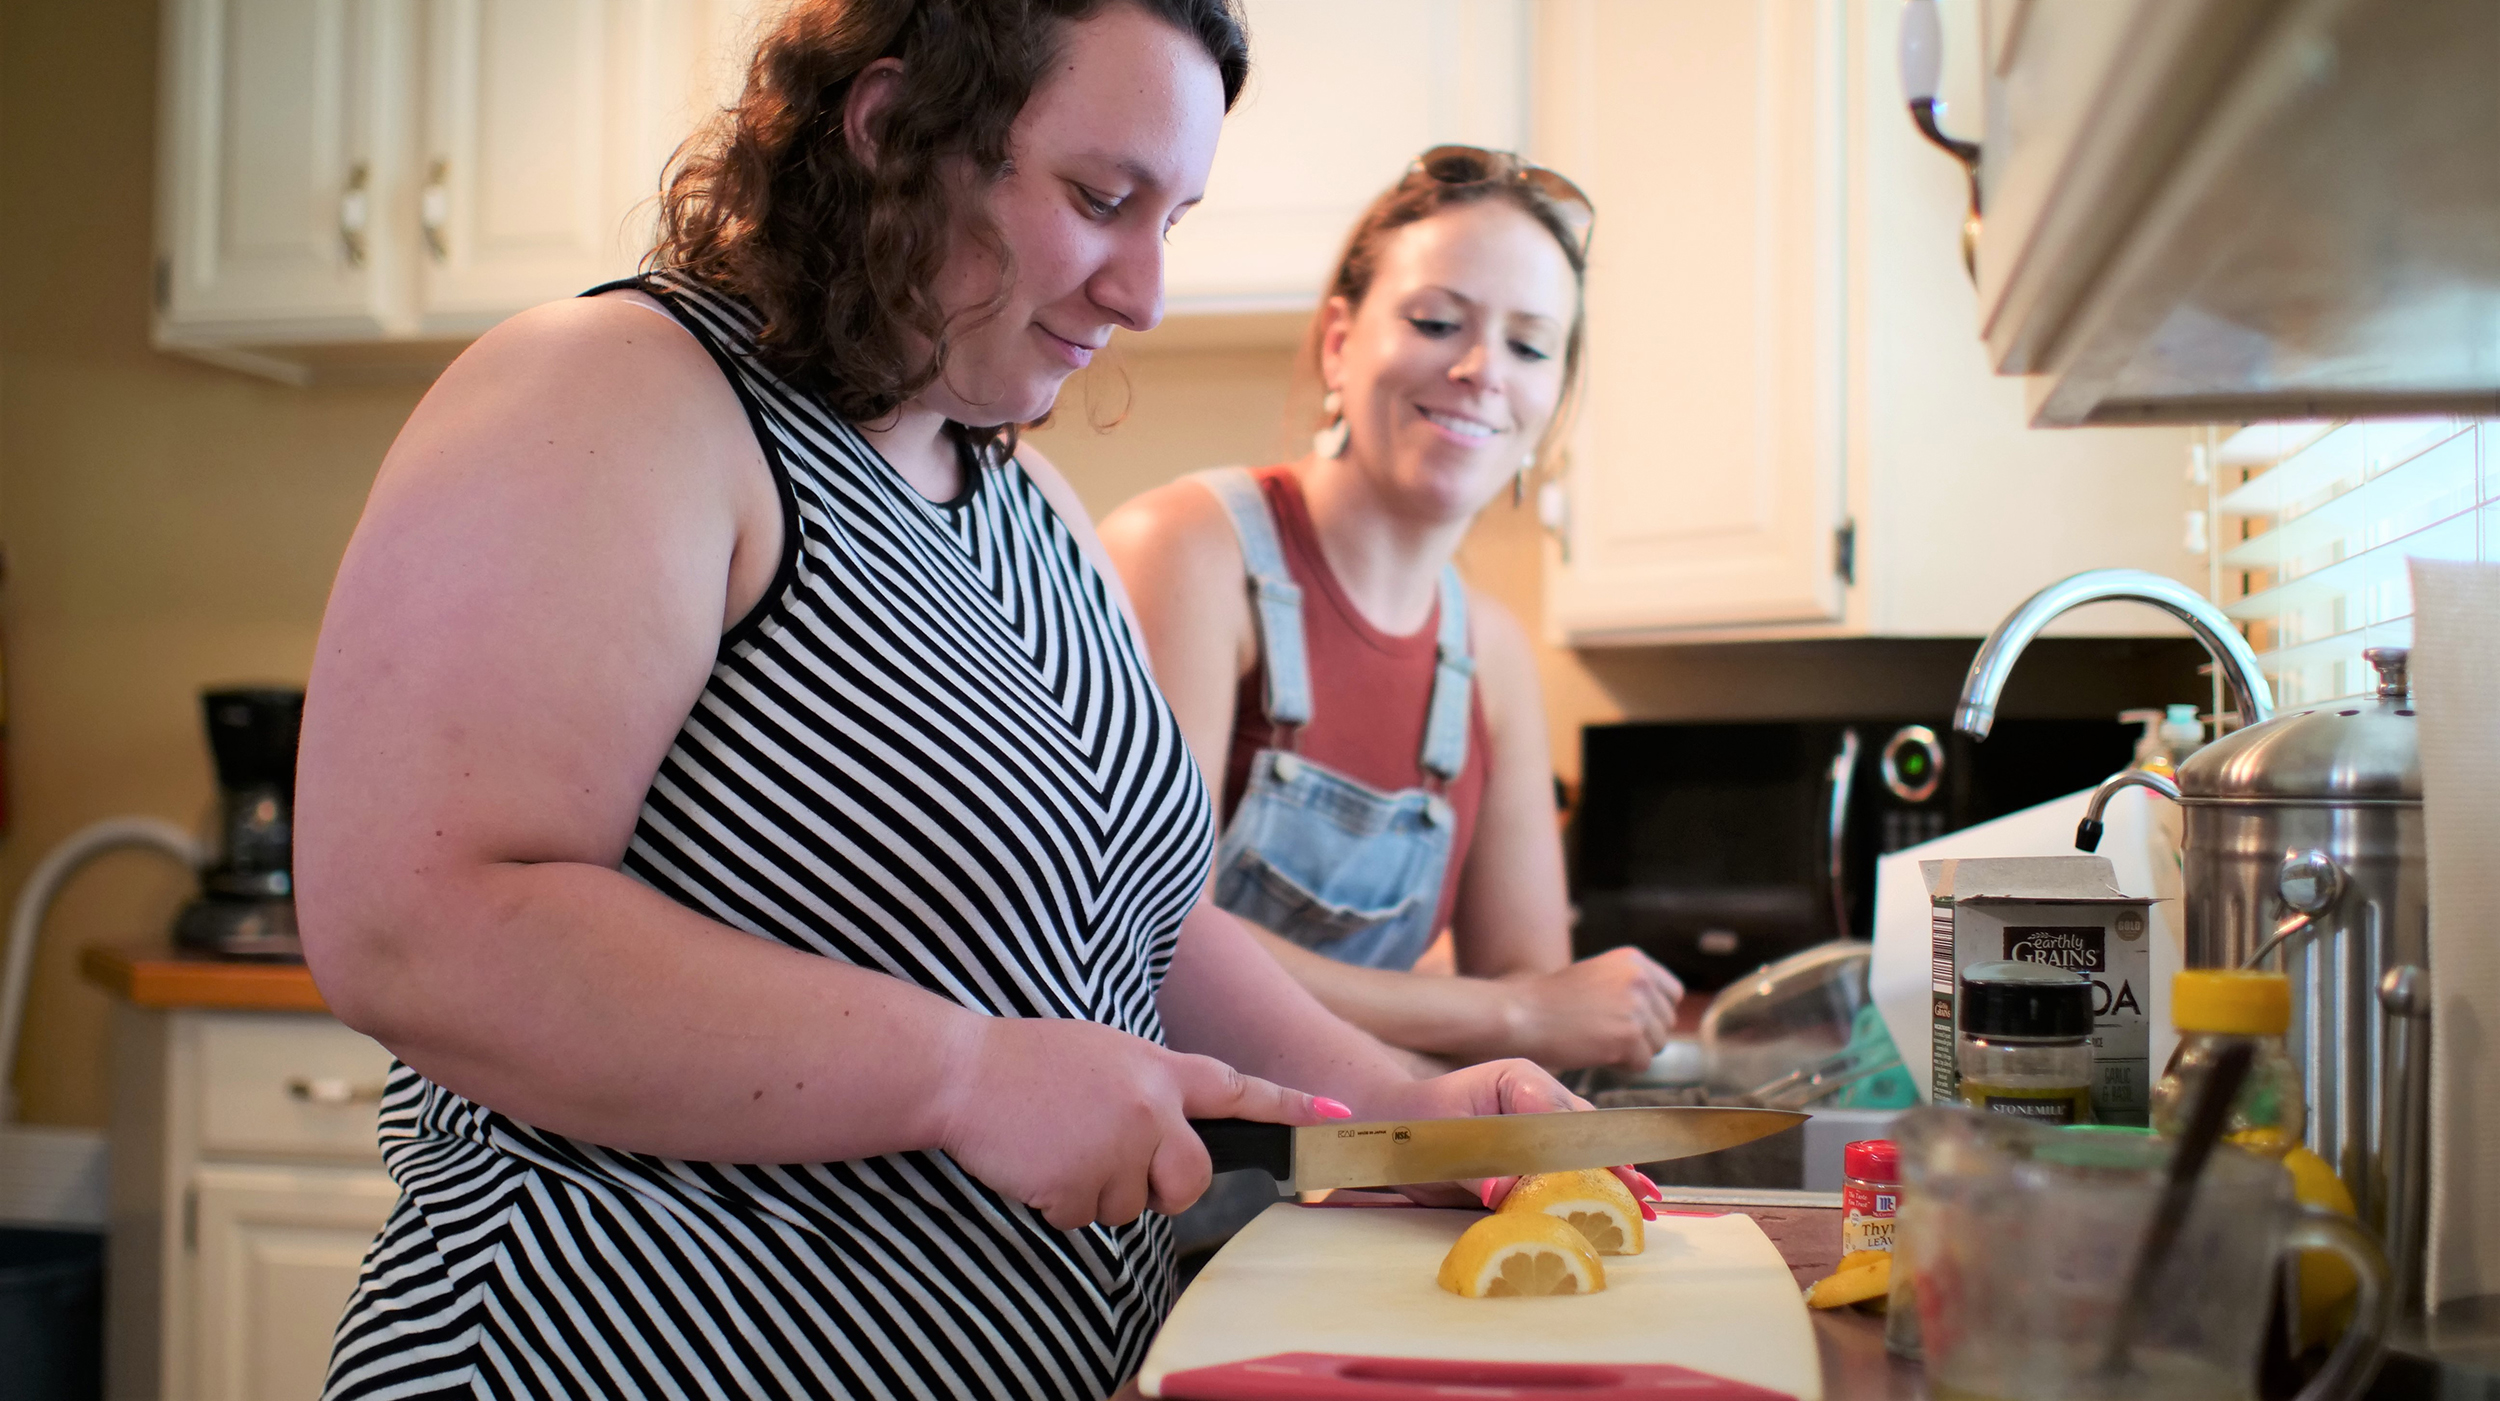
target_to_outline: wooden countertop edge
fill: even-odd
[[[86,979],[137,1007],[160,1009],[193,1008],[226,1010],[328,1012],[308,970],[300,964],[234,962],[179,956],[169,950],[90,945],[80,951],[80,971]]]

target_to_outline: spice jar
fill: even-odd
[[[1980,1110],[2060,1124],[2090,1123],[2093,1063],[2089,1039],[2093,1027],[2092,984],[2083,974],[2041,964],[2003,960],[1966,967],[1961,978],[1956,1063],[1959,1099]]]
[[[1845,1145],[1841,1238],[1843,1256],[1869,1250],[1889,1252],[1892,1248],[1894,1223],[1899,1198],[1897,1145],[1888,1140],[1866,1140]]]

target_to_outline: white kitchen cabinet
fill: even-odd
[[[117,1006],[112,1124],[107,1341],[109,1395],[189,1401],[308,1401],[319,1394],[333,1332],[368,1249],[398,1196],[380,1163],[374,1122],[390,1053],[322,1014]]]
[[[160,334],[214,337],[244,328],[280,339],[382,335],[399,311],[391,272],[398,247],[377,237],[402,174],[404,133],[388,59],[394,45],[376,27],[388,18],[364,0],[170,0],[164,11],[156,301]]]
[[[425,130],[417,215],[421,244],[419,300],[426,331],[445,334],[480,332],[513,310],[629,274],[651,242],[658,175],[671,150],[693,124],[682,94],[693,74],[677,54],[662,55],[664,5],[648,0],[433,0],[425,48]]]
[[[464,341],[511,313],[631,272],[647,245],[662,166],[720,94],[720,48],[742,39],[753,0],[165,0],[155,339],[159,347],[290,380],[441,364]]]
[[[1968,190],[1959,166],[1915,133],[1895,73],[1898,0],[1544,0],[1538,14],[1538,153],[1589,190],[1598,212],[1590,284],[1587,382],[1554,506],[1561,520],[1545,569],[1548,631],[1576,645],[1845,636],[1980,636],[2038,587],[2085,568],[2132,565],[2202,584],[2206,565],[2188,542],[2190,429],[2031,430],[2021,383],[1995,376],[1975,327],[1974,293],[1958,248]],[[2143,609],[2083,611],[2060,631],[2129,633],[2173,630]],[[1976,89],[1976,53],[1962,52],[1948,73],[1947,97]],[[1969,5],[1947,4],[1948,23],[1967,22]]]
[[[1362,209],[1430,145],[1457,143],[1516,151],[1525,141],[1530,9],[1525,0],[1244,0],[1252,47],[1252,76],[1223,133],[1204,199],[1171,233],[1166,274],[1167,305],[1174,314],[1304,310],[1315,305],[1347,232]]]
[[[320,1395],[337,1318],[358,1277],[362,1259],[395,1201],[398,1189],[382,1174],[330,1168],[250,1169],[201,1167],[194,1179],[196,1253],[193,1272],[197,1302],[197,1362],[195,1394],[207,1401],[260,1401],[264,1398],[313,1398]]]
[[[1659,629],[1815,621],[1839,617],[1844,589],[1831,564],[1844,509],[1843,56],[1836,0],[1574,0],[1545,8],[1541,156],[1588,191],[1597,211],[1590,254],[1586,387],[1571,448],[1569,552],[1548,580],[1549,610],[1575,640]]]

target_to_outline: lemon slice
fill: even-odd
[[[1538,1212],[1567,1222],[1579,1229],[1593,1249],[1603,1255],[1636,1255],[1644,1249],[1643,1221],[1636,1201],[1627,1187],[1609,1170],[1593,1169],[1523,1176],[1501,1204],[1499,1212]]]
[[[1891,1273],[1891,1256],[1889,1252],[1857,1252],[1870,1257],[1858,1263],[1845,1260],[1834,1274],[1816,1282],[1806,1293],[1805,1300],[1809,1307],[1827,1309],[1884,1298],[1889,1293]]]
[[[1605,1288],[1603,1267],[1584,1236],[1568,1223],[1542,1213],[1502,1211],[1477,1222],[1458,1238],[1440,1267],[1438,1282],[1443,1289],[1470,1298],[1595,1293]]]

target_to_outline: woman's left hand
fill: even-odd
[[[1594,1106],[1565,1088],[1553,1075],[1528,1059],[1499,1059],[1480,1063],[1404,1085],[1391,1096],[1372,1095],[1376,1107],[1392,1111],[1379,1117],[1439,1118],[1468,1117],[1491,1114],[1551,1112],[1588,1109]]]
[[[1392,1104],[1375,1098],[1363,1111],[1367,1117],[1450,1118],[1497,1114],[1587,1110],[1593,1106],[1561,1085],[1553,1076],[1531,1061],[1512,1059],[1485,1062],[1415,1083]],[[1467,1183],[1408,1184],[1398,1189],[1409,1199],[1429,1206],[1478,1206],[1486,1203],[1488,1188],[1498,1183],[1500,1191],[1489,1198],[1496,1202],[1515,1179],[1499,1178]]]

